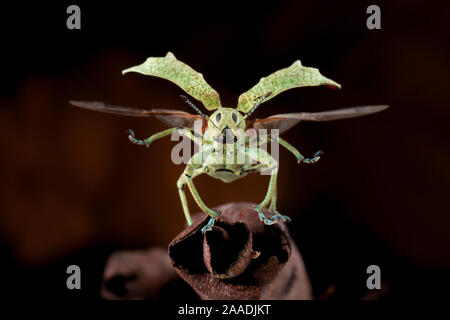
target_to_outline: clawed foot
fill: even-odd
[[[209,221],[201,230],[202,233],[206,233],[204,232],[212,230],[212,226],[214,225],[214,219],[212,216]]]
[[[280,220],[284,222],[291,222],[291,218],[289,216],[280,214],[279,212],[275,210],[274,213],[274,214],[271,218],[271,219],[275,219],[273,218]]]
[[[259,206],[257,206],[253,209],[257,212],[260,219],[265,225],[271,225],[277,222],[278,222],[278,220],[273,218],[275,217],[273,216],[270,218],[266,218],[260,209]]]
[[[300,158],[298,159],[298,163],[302,162],[308,164],[312,164],[318,162],[320,158],[320,156],[324,154],[323,151],[320,150],[315,153],[313,158]]]
[[[135,134],[133,130],[129,129],[128,132],[129,133],[128,137],[131,142],[135,144],[142,145],[146,145],[144,146],[149,147],[149,143],[146,142],[146,140],[140,140],[135,138]]]
[[[276,223],[280,221],[285,222],[291,222],[291,218],[285,215],[281,215],[278,211],[275,210],[273,215],[269,218],[266,218],[262,212],[259,208],[259,206],[256,206],[254,209],[258,214],[261,221],[266,225],[271,225]]]

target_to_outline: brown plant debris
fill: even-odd
[[[296,246],[293,242],[284,223],[280,222],[269,226],[263,224],[254,210],[255,204],[249,203],[228,203],[217,208],[220,214],[216,219],[212,230],[202,233],[200,229],[208,223],[209,217],[204,215],[194,220],[195,222],[180,233],[169,245],[169,253],[170,259],[176,271],[197,293],[203,299],[312,299],[311,286],[300,254]],[[271,215],[268,211],[264,211],[267,218]]]

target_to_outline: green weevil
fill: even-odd
[[[130,128],[128,138],[135,144],[149,147],[152,142],[163,137],[171,135],[175,132],[192,140],[199,146],[199,150],[191,157],[177,182],[177,186],[182,206],[188,225],[192,222],[184,189],[186,184],[201,210],[210,216],[210,221],[203,227],[202,232],[211,230],[218,212],[209,208],[202,200],[193,182],[194,178],[204,173],[227,183],[243,177],[252,172],[270,171],[270,180],[265,197],[254,209],[258,214],[261,221],[268,225],[281,221],[290,221],[289,217],[281,214],[276,210],[278,161],[260,146],[274,140],[293,154],[299,163],[313,164],[319,161],[322,151],[316,152],[312,158],[306,158],[292,145],[277,135],[273,135],[262,137],[253,132],[261,129],[277,130],[280,135],[301,121],[327,121],[354,117],[371,114],[386,109],[386,105],[356,107],[315,113],[298,113],[278,114],[262,119],[247,120],[251,114],[264,102],[287,90],[298,87],[325,85],[332,88],[341,88],[339,84],[321,75],[318,69],[303,66],[298,59],[289,67],[277,71],[262,79],[252,88],[239,96],[237,108],[226,108],[221,106],[219,94],[205,81],[203,75],[177,59],[169,51],[165,57],[150,57],[143,64],[126,69],[122,73],[134,72],[166,79],[176,84],[188,94],[201,102],[207,110],[214,111],[209,117],[184,96],[180,97],[198,113],[192,114],[182,111],[163,109],[138,109],[112,105],[100,102],[70,101],[74,105],[88,109],[122,115],[142,117],[154,116],[172,127],[142,140],[136,138],[134,133]],[[272,216],[268,218],[261,211],[268,206]],[[233,161],[224,160],[224,155],[231,156]],[[246,134],[250,129],[254,129],[252,134]],[[235,161],[238,156],[245,161]],[[200,126],[193,125],[200,122]]]

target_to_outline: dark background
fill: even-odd
[[[290,229],[304,258],[317,297],[330,285],[336,286],[335,299],[359,299],[365,294],[366,268],[372,264],[380,265],[383,280],[390,289],[381,299],[434,299],[448,296],[450,261],[450,222],[448,200],[450,188],[449,110],[450,32],[450,11],[445,2],[421,1],[276,1],[269,3],[230,3],[121,2],[62,1],[58,4],[33,4],[1,5],[2,80],[0,103],[0,243],[2,290],[10,296],[48,298],[99,298],[98,288],[106,257],[115,250],[167,246],[171,239],[184,228],[184,219],[175,183],[184,168],[170,162],[170,150],[175,143],[167,139],[153,144],[149,150],[130,144],[124,131],[133,127],[138,137],[146,137],[166,127],[154,119],[136,119],[96,113],[74,108],[66,102],[71,99],[96,100],[131,106],[180,109],[191,112],[179,99],[180,89],[167,81],[135,74],[121,76],[121,70],[142,63],[148,56],[163,56],[169,51],[204,75],[209,84],[220,93],[223,106],[235,106],[239,95],[257,83],[259,79],[300,59],[304,65],[319,68],[322,74],[342,84],[342,90],[336,91],[322,87],[291,90],[264,104],[253,116],[260,118],[282,112],[316,111],[368,104],[390,104],[390,110],[372,116],[326,123],[301,123],[283,136],[308,157],[321,148],[326,153],[316,166],[298,165],[290,153],[281,151],[278,210],[294,218]],[[212,207],[231,201],[262,201],[267,187],[268,177],[255,175],[228,185],[203,175],[195,181],[206,204]],[[76,293],[65,288],[66,267],[71,264],[81,265],[83,290]],[[71,3],[81,6],[82,30],[67,30],[66,9]],[[371,3],[381,6],[382,30],[368,30],[366,9]],[[190,197],[191,211],[197,211]]]

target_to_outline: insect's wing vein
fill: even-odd
[[[172,127],[193,127],[195,121],[202,120],[201,116],[188,113],[180,110],[160,109],[142,109],[123,106],[118,106],[96,101],[70,101],[71,104],[78,107],[95,111],[119,115],[139,117],[146,117],[155,116],[159,120]]]
[[[301,121],[330,121],[351,118],[372,114],[387,109],[388,105],[375,105],[373,106],[365,106],[349,108],[313,113],[309,113],[305,112],[299,113],[277,114],[263,119],[256,119],[253,123],[253,128],[258,129],[280,129],[280,134],[290,129]]]

